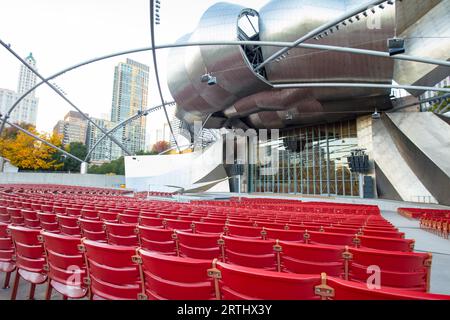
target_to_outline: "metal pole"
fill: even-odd
[[[107,134],[105,130],[99,126],[83,112],[62,93],[54,86],[50,83],[38,72],[35,69],[31,68],[30,69],[33,73],[44,82],[54,91],[75,109],[88,121],[103,132],[105,134]],[[0,44],[4,46],[7,50],[19,60],[23,65],[28,66],[28,65],[15,51],[11,49],[9,45],[5,44],[1,39]],[[113,137],[110,139],[117,144],[126,154],[131,155],[131,153],[118,141]],[[4,116],[4,120],[0,128],[0,135],[2,131],[6,122],[10,115],[10,111]]]
[[[15,128],[29,136],[45,144],[50,147],[55,149],[69,157],[73,159],[82,163],[84,163],[84,161],[77,157],[60,148],[45,140],[37,136],[25,129],[15,124],[8,121],[6,121],[7,124]]]
[[[305,35],[297,40],[290,46],[284,48],[276,52],[268,58],[255,68],[255,72],[259,70],[271,62],[287,52],[291,48],[295,47],[311,38],[312,38],[333,27],[345,20],[370,8],[386,1],[387,0],[372,0],[367,3],[356,8],[349,12],[347,12],[335,19],[323,25],[316,28],[309,32]]]
[[[161,101],[164,111],[165,115],[172,137],[179,152],[181,151],[178,145],[178,143],[174,134],[172,126],[167,112],[164,100],[160,82],[158,70],[156,53],[155,46],[155,27],[154,20],[155,16],[154,7],[154,0],[149,0],[150,8],[150,29],[152,50],[154,69],[158,90]]]
[[[364,175],[361,173],[359,173],[359,190],[360,198],[364,198]]]

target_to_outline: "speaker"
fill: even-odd
[[[402,38],[389,38],[387,41],[388,51],[389,49],[389,55],[391,56],[399,54],[405,53],[405,49],[404,46],[405,40]]]

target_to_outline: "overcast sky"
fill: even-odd
[[[149,17],[149,0],[0,0],[0,37],[24,58],[31,51],[37,61],[38,71],[44,76],[50,75],[68,66],[99,56],[118,51],[150,46]],[[96,118],[110,113],[111,106],[114,66],[129,57],[152,67],[151,51],[102,61],[70,72],[56,79],[55,82],[68,94],[68,98],[83,110]],[[161,25],[157,26],[157,43],[170,43],[194,29],[203,12],[210,6],[219,1],[207,0],[161,0]],[[38,130],[51,131],[56,123],[72,108],[50,89],[42,85],[36,92],[40,100],[37,123]],[[0,88],[16,90],[20,63],[1,46],[0,51]],[[171,99],[166,83],[166,63],[167,49],[158,52],[158,60],[165,99]],[[155,127],[162,127],[164,117],[162,112],[148,117],[148,134],[153,134]],[[153,73],[151,73],[149,91],[149,106],[160,104]],[[269,0],[236,0],[231,1],[257,10]]]

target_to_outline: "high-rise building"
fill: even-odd
[[[0,89],[0,113],[5,114],[8,110],[20,96],[36,85],[36,76],[30,69],[36,69],[36,61],[31,52],[25,59],[28,65],[21,65],[17,88],[17,92],[6,89]],[[27,123],[36,126],[38,103],[38,99],[33,91],[23,99],[10,115],[9,121],[13,123]]]
[[[78,112],[74,111],[69,111],[66,115],[63,120],[58,121],[54,128],[54,132],[63,136],[62,142],[64,146],[73,142],[80,142],[84,144],[86,143],[88,124],[87,120]]]
[[[110,138],[105,138],[98,144],[91,154],[90,158],[92,163],[100,163],[109,162],[118,158],[121,156],[121,150],[119,146],[112,142]],[[89,123],[87,131],[87,140],[88,148],[91,149],[104,134],[97,128]],[[91,118],[97,125],[103,128],[107,131],[111,130],[116,124],[115,123],[105,119]],[[116,139],[121,139],[121,131],[119,130],[113,134]]]
[[[125,63],[121,62],[115,67],[113,93],[111,116],[111,122],[118,123],[134,115],[143,110],[147,107],[148,91],[149,67],[143,64],[127,58]],[[142,117],[129,124],[119,130],[119,136],[124,145],[132,154],[145,149],[145,141],[146,117]]]

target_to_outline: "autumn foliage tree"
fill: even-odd
[[[168,150],[170,147],[170,143],[166,141],[158,141],[153,145],[152,150],[151,150],[153,154],[159,154],[164,151]]]
[[[57,170],[63,166],[63,164],[59,159],[55,159],[54,155],[58,151],[37,140],[14,128],[8,128],[2,135],[0,139],[0,147],[1,155],[10,161],[15,166],[23,170]],[[35,135],[59,147],[62,143],[61,136],[54,134],[39,133],[34,126],[27,124],[21,124],[21,126]]]

